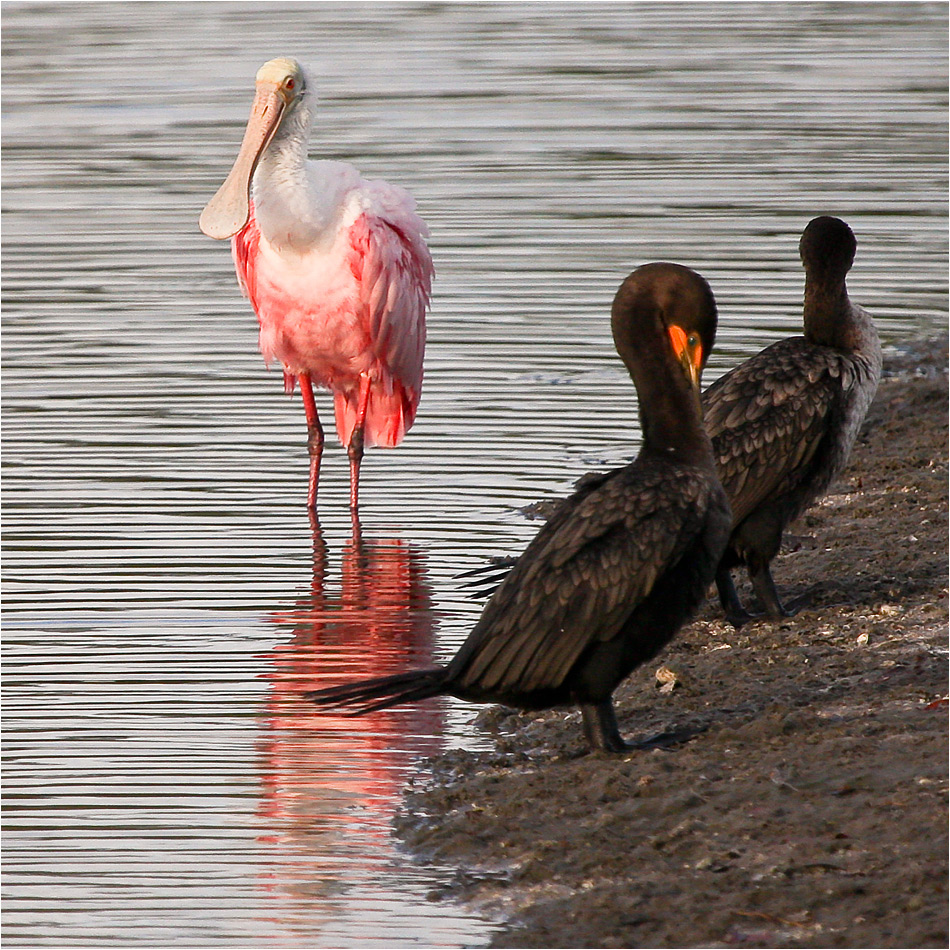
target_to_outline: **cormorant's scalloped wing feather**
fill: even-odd
[[[732,505],[734,524],[738,524],[768,498],[792,490],[803,477],[828,430],[828,417],[841,411],[842,399],[855,381],[846,361],[829,349],[813,347],[800,336],[779,341],[717,380],[703,393],[704,421],[713,445],[719,477]]]
[[[507,695],[558,688],[583,652],[597,642],[611,640],[652,589],[657,578],[675,564],[703,526],[714,482],[698,469],[638,463],[613,473],[592,490],[583,490],[564,503],[537,535],[486,607],[472,634],[448,669],[452,684],[479,692],[504,691]]]

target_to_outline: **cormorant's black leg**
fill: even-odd
[[[765,609],[765,615],[774,620],[778,620],[796,615],[796,611],[788,609],[782,605],[767,563],[749,566],[749,576],[758,597]]]
[[[743,607],[736,591],[730,570],[720,567],[716,574],[716,584],[720,602],[724,610],[727,621],[737,629],[747,622],[756,618],[750,613]]]
[[[625,743],[620,735],[611,699],[609,699],[600,703],[581,704],[580,708],[583,716],[584,732],[592,751],[617,752],[626,752],[632,747]]]

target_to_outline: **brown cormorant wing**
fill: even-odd
[[[812,345],[801,336],[778,341],[718,380],[703,393],[704,421],[713,444],[719,477],[730,501],[736,526],[765,500],[793,491],[808,471],[809,466],[855,378],[848,361],[831,348]]]
[[[656,460],[641,460],[589,482],[563,503],[523,553],[488,605],[449,668],[451,681],[473,692],[498,693],[512,697],[538,690],[559,688],[582,653],[595,642],[611,640],[652,590],[659,576],[676,564],[704,526],[715,482],[710,474],[694,467]]]

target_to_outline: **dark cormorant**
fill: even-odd
[[[772,620],[793,614],[780,603],[769,565],[778,552],[784,528],[824,494],[845,465],[880,378],[882,359],[879,338],[869,314],[849,300],[845,279],[854,259],[856,243],[852,230],[840,219],[824,216],[811,220],[801,238],[800,251],[805,270],[804,335],[778,341],[717,380],[703,395],[704,421],[713,444],[719,477],[730,499],[734,518],[731,538],[715,579],[726,618],[737,627],[754,616],[743,608],[732,581],[731,568],[745,564],[757,596]]]
[[[321,705],[354,707],[354,715],[443,694],[475,702],[496,702],[528,710],[576,704],[581,708],[586,736],[592,749],[619,751],[627,748],[619,733],[612,703],[613,690],[637,666],[656,655],[701,605],[725,548],[732,520],[727,498],[717,478],[711,444],[701,422],[699,377],[714,341],[717,317],[714,297],[703,277],[677,264],[658,263],[641,266],[622,283],[611,308],[614,342],[637,387],[643,435],[642,449],[633,463],[587,480],[539,531],[492,597],[463,645],[448,665],[308,692],[307,698]]]

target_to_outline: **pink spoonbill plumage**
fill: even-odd
[[[324,435],[313,392],[314,386],[333,391],[337,432],[350,460],[350,508],[357,511],[359,472],[365,446],[397,446],[414,421],[421,391],[425,342],[425,319],[434,271],[427,243],[428,229],[416,212],[415,201],[403,188],[383,181],[366,179],[348,162],[308,160],[307,150],[314,119],[314,98],[309,76],[296,60],[278,57],[262,66],[256,76],[256,94],[240,151],[224,183],[202,212],[200,230],[214,239],[230,239],[239,285],[258,316],[260,349],[266,361],[280,361],[288,394],[299,384],[307,417],[310,464],[308,507],[315,509]]]

